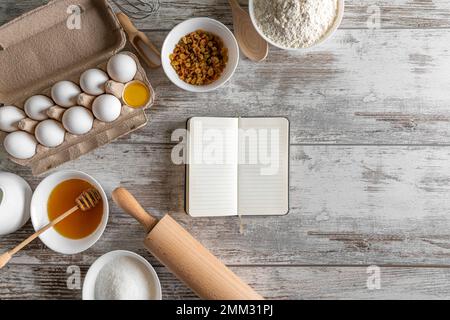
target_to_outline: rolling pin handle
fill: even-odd
[[[158,220],[145,211],[142,207],[130,192],[124,188],[120,187],[113,191],[112,196],[115,203],[127,213],[132,216],[142,224],[147,232],[150,232],[158,222]]]

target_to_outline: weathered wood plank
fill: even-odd
[[[448,298],[448,268],[383,268],[382,290],[370,291],[364,286],[367,278],[365,267],[314,267],[314,265],[425,265],[447,266],[450,253],[449,184],[449,98],[450,78],[447,74],[449,55],[450,4],[445,0],[423,1],[395,0],[364,1],[348,0],[344,22],[336,37],[323,46],[308,53],[290,53],[272,48],[269,59],[260,65],[243,60],[231,83],[217,92],[199,95],[184,92],[171,85],[161,70],[149,71],[150,78],[157,91],[158,102],[150,113],[150,124],[145,128],[64,167],[86,171],[99,179],[109,194],[119,183],[128,186],[148,209],[160,216],[169,212],[208,247],[268,298]],[[186,119],[194,115],[233,116],[284,115],[291,119],[293,144],[343,144],[339,146],[293,146],[291,157],[291,212],[287,217],[244,218],[244,233],[240,233],[238,219],[191,219],[183,213],[184,168],[170,164],[170,133],[184,126]],[[14,258],[11,266],[0,275],[0,298],[80,298],[80,291],[67,291],[65,269],[70,264],[81,265],[83,271],[99,256],[110,250],[125,249],[136,251],[149,259],[157,268],[163,282],[165,298],[194,298],[193,294],[163,269],[142,247],[143,232],[136,223],[113,206],[107,231],[98,244],[84,254],[72,256],[62,256],[49,251],[38,241]],[[199,0],[186,2],[164,0],[159,15],[138,23],[160,47],[167,32],[176,24],[193,16],[211,16],[231,26],[231,17],[226,0]],[[0,25],[47,1],[42,0],[3,1],[0,7]],[[0,153],[0,169],[20,173],[35,187],[41,178],[32,178],[30,172],[9,162]],[[32,232],[29,224],[16,234],[0,238],[1,252],[12,246]],[[368,30],[368,17],[378,9],[372,5],[380,6],[382,29]],[[393,145],[438,144],[446,147],[400,147],[346,146],[345,144],[388,144]]]
[[[382,0],[374,1],[346,0],[346,10],[342,28],[371,28],[374,14],[380,13],[380,27],[385,28],[450,28],[449,20],[450,16],[449,4],[446,0],[423,1],[396,0],[390,1]],[[226,0],[199,0],[191,1],[161,0],[161,8],[157,15],[137,23],[139,27],[151,30],[169,30],[176,24],[189,18],[207,16],[220,20],[228,25],[232,24],[230,10]],[[0,9],[0,25],[19,15],[47,2],[46,0],[3,0]],[[243,6],[247,6],[248,0],[240,0]]]
[[[193,94],[180,90],[170,83],[161,69],[149,71],[149,76],[157,92],[157,102],[150,114],[150,124],[144,129],[123,139],[123,143],[168,143],[174,129],[184,127],[187,119],[192,116],[210,115],[233,116],[284,115],[290,118],[292,125],[291,142],[299,144],[448,144],[450,133],[448,124],[450,119],[448,89],[450,85],[450,78],[446,71],[450,55],[447,46],[450,40],[450,32],[444,29],[430,30],[340,30],[335,37],[323,46],[308,53],[291,53],[273,49],[267,62],[255,64],[243,59],[232,81],[222,89],[208,94]],[[166,32],[159,31],[148,33],[160,47]]]
[[[93,175],[102,183],[109,194],[117,185],[124,185],[131,190],[148,210],[159,216],[169,212],[203,243],[228,264],[236,265],[287,264],[301,265],[334,264],[344,265],[373,264],[389,265],[432,264],[447,265],[450,257],[450,202],[448,196],[450,189],[450,147],[293,146],[291,152],[290,214],[283,217],[244,217],[244,233],[240,234],[240,226],[237,218],[218,218],[192,219],[183,212],[184,196],[184,168],[170,163],[171,145],[132,145],[112,144],[63,167],[82,170]],[[138,250],[141,255],[145,253],[142,243],[144,234],[139,225],[112,204],[111,217],[105,234],[97,245],[84,254],[66,257],[55,254],[47,249],[38,241],[17,256],[13,262],[17,264],[62,263],[92,264],[93,258],[112,249]],[[29,226],[17,233],[0,239],[2,250],[11,247],[31,232]],[[35,187],[39,178],[29,178],[27,171],[3,160],[0,167],[26,176]]]
[[[184,127],[187,119],[192,116],[237,116],[280,115],[289,117],[291,121],[291,142],[302,144],[447,144],[450,139],[450,121],[449,98],[450,78],[446,71],[450,55],[447,44],[450,40],[450,33],[446,30],[345,30],[337,33],[335,38],[322,47],[307,54],[272,50],[266,63],[256,64],[242,59],[234,77],[229,84],[217,91],[206,94],[192,94],[181,90],[172,85],[161,70],[150,70],[149,76],[157,91],[157,102],[150,114],[150,125],[127,138],[125,142],[168,143],[174,129]],[[163,34],[158,32],[150,34],[160,46],[163,40]]]
[[[379,20],[379,27],[384,28],[445,28],[450,26],[448,20],[450,16],[449,5],[445,0],[431,1],[417,1],[399,0],[389,1],[383,0],[373,1],[345,0],[346,9],[343,22],[341,27],[345,29],[363,28],[361,29],[373,28],[373,22]],[[174,25],[192,17],[200,17],[207,16],[217,19],[230,26],[232,25],[232,19],[230,9],[227,1],[221,0],[198,0],[185,3],[175,0],[161,0],[162,5],[159,14],[152,19],[143,20],[137,23],[140,28],[148,29],[152,30],[171,29]],[[239,0],[244,7],[247,7],[248,0]]]
[[[368,281],[369,276],[374,275],[373,271],[367,272],[367,267],[231,267],[235,272],[266,298],[271,299],[448,299],[450,290],[450,268],[410,268],[394,267],[380,268],[380,289],[376,289],[372,281]],[[67,284],[69,263],[56,266],[49,265],[17,266],[10,266],[0,272],[0,299],[81,299],[81,289],[68,290]],[[194,293],[165,269],[157,266],[156,270],[162,285],[163,299],[197,299]],[[82,281],[89,266],[81,266]]]

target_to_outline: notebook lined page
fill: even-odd
[[[237,166],[238,154],[238,119],[226,118],[191,118],[188,123],[188,129],[190,132],[188,140],[188,160],[189,162],[187,176],[187,212],[192,216],[198,217],[205,216],[224,216],[237,215],[237,206],[238,170]]]
[[[239,155],[238,178],[238,211],[240,215],[281,215],[286,214],[289,210],[288,195],[289,155],[289,123],[287,119],[281,118],[241,118],[239,122]]]

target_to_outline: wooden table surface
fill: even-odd
[[[278,299],[405,298],[450,298],[450,2],[446,0],[385,0],[371,1],[347,0],[343,24],[332,39],[322,46],[308,52],[287,52],[271,47],[268,60],[257,65],[243,58],[232,81],[220,90],[205,94],[186,93],[171,84],[161,69],[147,72],[157,94],[157,103],[148,113],[150,120],[145,128],[62,167],[84,171],[96,177],[109,193],[118,185],[127,186],[148,210],[159,216],[169,213],[238,274],[266,297]],[[192,219],[183,212],[184,194],[184,167],[171,164],[170,153],[175,143],[171,141],[171,132],[184,126],[190,116],[288,116],[291,122],[291,212],[285,217],[244,218],[244,232],[240,234],[238,218]],[[196,298],[194,294],[145,251],[142,244],[143,232],[137,223],[112,204],[110,220],[104,236],[95,246],[83,254],[64,256],[53,253],[38,240],[17,256],[8,267],[0,272],[0,299],[80,299],[81,289],[67,289],[68,267],[78,265],[83,276],[91,263],[104,253],[118,249],[132,250],[149,259],[161,278],[164,299]],[[232,27],[230,11],[226,0],[164,1],[158,15],[136,23],[160,46],[169,29],[189,17],[204,16],[215,18]],[[2,0],[0,6],[0,25],[45,2],[41,0]],[[22,175],[34,188],[42,178],[33,177],[30,171],[13,164],[1,153],[0,168]],[[33,231],[28,223],[21,231],[0,239],[0,251],[11,247]],[[380,266],[381,288],[370,291],[367,284],[373,272],[367,266]],[[377,12],[380,12],[380,25],[373,27]]]

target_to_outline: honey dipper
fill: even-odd
[[[92,188],[83,192],[75,201],[76,206],[66,212],[35,233],[25,240],[20,244],[13,249],[7,252],[0,256],[0,269],[2,269],[11,259],[13,255],[14,255],[38,237],[49,229],[53,227],[68,217],[72,214],[79,210],[84,211],[88,211],[94,208],[102,199],[100,194],[98,190]]]

